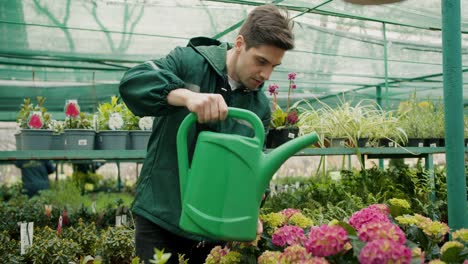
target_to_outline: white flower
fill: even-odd
[[[152,129],[153,121],[153,117],[145,116],[146,117],[142,117],[139,121],[139,128],[142,130],[150,130]]]
[[[112,113],[109,118],[109,122],[108,123],[109,129],[114,130],[118,130],[122,128],[124,123],[122,116],[121,117],[120,113]]]
[[[51,120],[51,122],[47,125],[47,129],[51,129],[52,130],[56,133],[58,133],[63,132],[64,126],[64,121],[55,120]]]

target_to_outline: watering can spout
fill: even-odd
[[[265,190],[274,174],[286,160],[302,149],[313,144],[318,141],[318,137],[317,133],[313,132],[312,133],[301,136],[295,139],[289,141],[281,145],[273,150],[269,153],[264,155],[263,164],[262,162],[263,167],[261,171],[264,176],[259,179],[263,182],[259,183],[259,187],[263,188],[262,192]]]

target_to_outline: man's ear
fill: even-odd
[[[241,35],[237,35],[237,36],[234,43],[234,47],[236,51],[236,52],[240,52],[241,50],[245,48],[245,41],[243,36]]]

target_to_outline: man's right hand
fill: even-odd
[[[198,93],[185,89],[177,89],[170,92],[167,97],[168,103],[172,105],[179,106],[183,106],[187,107],[189,111],[196,114],[200,123],[204,123],[214,121],[224,120],[226,118],[228,110],[227,104],[225,102],[223,97],[219,94]]]

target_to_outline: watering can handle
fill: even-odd
[[[183,195],[183,190],[185,190],[185,180],[187,177],[189,166],[188,158],[187,141],[188,132],[191,125],[193,125],[197,120],[197,116],[193,113],[189,113],[182,122],[178,130],[177,137],[177,150],[179,171],[180,187],[182,197]],[[260,147],[263,146],[265,135],[263,123],[257,115],[250,111],[238,108],[228,107],[228,117],[238,118],[244,120],[248,121],[252,126],[254,130],[254,139],[257,139]]]

